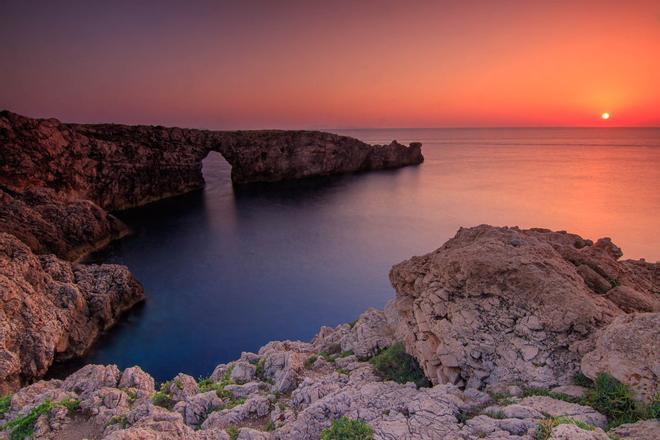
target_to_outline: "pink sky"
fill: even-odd
[[[386,1],[318,2],[94,2],[30,2],[10,0],[4,5],[0,23],[0,107],[31,116],[52,116],[66,121],[144,123],[212,128],[294,128],[493,126],[660,126],[660,3],[648,1],[609,2],[605,1],[555,2],[515,1],[390,2]],[[599,119],[602,111],[613,115],[608,122]]]

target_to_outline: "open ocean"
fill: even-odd
[[[214,152],[203,163],[207,186],[204,190],[119,214],[136,232],[93,256],[91,260],[126,264],[146,289],[147,301],[101,339],[85,359],[55,368],[55,375],[85,363],[116,363],[122,368],[137,364],[162,381],[181,371],[195,376],[208,375],[217,364],[237,358],[241,351],[254,351],[272,339],[310,339],[322,325],[335,325],[353,320],[368,307],[382,307],[394,294],[387,276],[393,263],[437,249],[462,226],[487,224],[567,230],[595,240],[607,235],[624,250],[624,258],[660,259],[660,129],[430,129],[334,130],[373,143],[422,141],[425,163],[417,167],[280,184],[246,190],[234,190],[230,184],[229,165]]]

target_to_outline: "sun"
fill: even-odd
[[[604,113],[602,113],[601,118],[604,120],[608,120],[610,118],[610,114],[606,112]]]

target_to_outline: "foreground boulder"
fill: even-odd
[[[644,262],[618,261],[623,253],[608,239],[601,239],[595,244],[576,235],[539,229],[499,228],[484,225],[461,230],[439,249],[427,255],[410,259],[393,267],[390,278],[398,296],[386,306],[386,313],[398,339],[403,340],[408,351],[416,357],[433,383],[449,383],[476,388],[522,383],[532,386],[549,387],[568,383],[579,368],[582,355],[593,348],[589,336],[627,311],[657,307],[658,266]],[[634,299],[628,302],[620,293],[624,286]],[[620,289],[616,295],[610,295],[613,289]]]
[[[143,299],[143,289],[124,266],[114,265],[93,265],[73,264],[59,259],[52,255],[37,256],[27,246],[12,235],[0,233],[0,394],[43,375],[56,359],[65,359],[83,354],[96,339],[100,332],[112,326],[123,312]]]
[[[659,394],[660,358],[660,313],[640,313],[620,316],[596,335],[595,349],[584,356],[581,362],[581,369],[584,374],[593,379],[601,372],[607,373],[631,388],[640,400],[650,401]]]

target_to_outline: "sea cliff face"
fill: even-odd
[[[317,176],[400,167],[422,163],[421,144],[415,143],[407,147],[396,142],[383,146],[366,144],[356,139],[323,132],[266,130],[260,131],[216,131],[144,126],[64,124],[54,119],[32,119],[5,111],[0,113],[0,143],[3,153],[0,162],[0,183],[19,190],[32,186],[49,188],[72,199],[87,199],[107,210],[118,210],[136,206],[203,187],[202,161],[211,150],[219,153],[232,165],[232,181],[236,184],[271,182]]]

